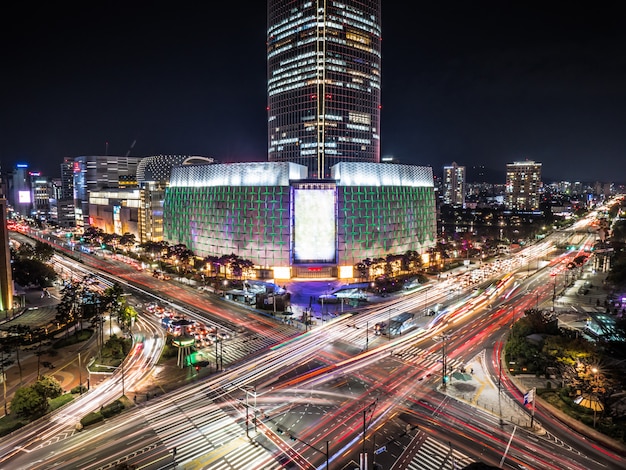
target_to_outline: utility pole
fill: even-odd
[[[442,345],[442,388],[445,392],[446,389],[447,375],[448,370],[447,361],[446,341],[450,338],[450,335],[445,334],[442,333],[442,336],[433,338],[437,341],[441,341]]]
[[[82,353],[78,352],[78,362],[79,382],[79,394],[82,395],[82,380],[81,361],[81,354]]]
[[[366,447],[366,432],[369,425],[367,421],[367,414],[370,413],[370,423],[377,403],[378,398],[367,407],[363,411],[363,431],[362,452],[360,461],[361,461],[361,470],[368,470],[367,458]]]

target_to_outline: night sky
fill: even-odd
[[[16,1],[0,23],[1,46],[0,161],[4,170],[22,161],[50,176],[58,176],[62,157],[98,154],[122,155],[191,154],[212,156],[223,162],[266,160],[266,73],[265,50],[266,2],[262,0],[237,2],[47,2],[43,5]],[[383,6],[382,155],[393,155],[405,163],[431,166],[438,176],[442,166],[453,161],[468,167],[481,166],[503,173],[507,162],[528,159],[543,163],[543,180],[626,181],[626,24],[616,2],[577,4],[570,2],[414,2],[384,1]]]

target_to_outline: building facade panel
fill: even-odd
[[[263,267],[280,266],[288,266],[290,261],[290,249],[289,186],[197,186],[187,187],[175,186],[167,189],[164,207],[164,238],[171,243],[183,243],[198,256],[215,255],[219,256],[234,253]]]

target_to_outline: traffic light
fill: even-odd
[[[449,381],[449,376],[447,375],[445,375],[443,379],[444,381],[444,383],[448,383]]]
[[[196,364],[195,367],[196,372],[198,372],[200,370],[200,366]]]

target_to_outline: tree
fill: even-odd
[[[18,415],[29,419],[35,417],[42,415],[47,409],[48,403],[45,397],[39,394],[33,386],[29,386],[27,387],[19,388],[15,393],[13,398],[11,401],[11,411]]]
[[[209,255],[204,258],[203,262],[209,265],[212,273],[215,273],[216,276],[220,274],[221,263],[220,262],[220,258],[216,256],[210,255]]]
[[[57,275],[53,268],[37,259],[29,258],[19,258],[14,260],[12,265],[13,269],[13,278],[15,282],[22,286],[28,286],[32,284],[42,287],[49,287],[57,277]]]
[[[116,251],[117,247],[120,243],[121,237],[119,234],[114,233],[110,234],[106,233],[102,236],[102,241],[104,244],[113,246],[114,252]]]
[[[40,416],[48,410],[48,399],[56,398],[61,395],[63,391],[60,385],[54,378],[48,377],[41,377],[31,386],[21,388],[17,390],[11,402],[11,411],[19,415],[30,419],[36,417]]]
[[[35,245],[34,250],[33,256],[40,261],[45,263],[49,262],[54,254],[54,248],[49,244],[41,241],[37,241]]]
[[[32,387],[38,394],[46,399],[53,399],[58,397],[63,394],[63,390],[61,386],[58,381],[51,377],[47,376],[43,376],[38,379]]]
[[[9,346],[16,352],[16,361],[18,366],[20,378],[20,385],[23,380],[23,373],[20,358],[20,351],[23,344],[31,341],[32,337],[32,330],[28,325],[14,324],[8,327]]]
[[[418,252],[413,250],[408,250],[404,255],[402,259],[403,266],[402,267],[403,270],[413,273],[420,271],[422,267],[421,257]],[[431,255],[431,264],[434,256]]]
[[[103,238],[105,234],[102,229],[96,227],[90,226],[85,229],[81,238],[85,241],[91,244],[97,244],[99,245],[103,243]]]
[[[193,259],[194,255],[193,251],[189,249],[183,244],[179,244],[169,247],[168,258],[179,261],[181,265],[184,271],[191,259]]]
[[[57,312],[56,319],[59,324],[66,325],[77,324],[83,313],[84,304],[93,302],[94,279],[93,275],[86,275],[82,281],[73,281],[65,284],[61,292],[61,300],[57,306]],[[69,337],[69,327],[67,333]]]
[[[16,256],[18,259],[29,259],[33,258],[34,254],[34,249],[32,245],[28,243],[22,243],[19,247],[17,251]]]
[[[136,245],[136,238],[134,234],[127,232],[120,237],[119,244],[126,249],[130,249]]]

